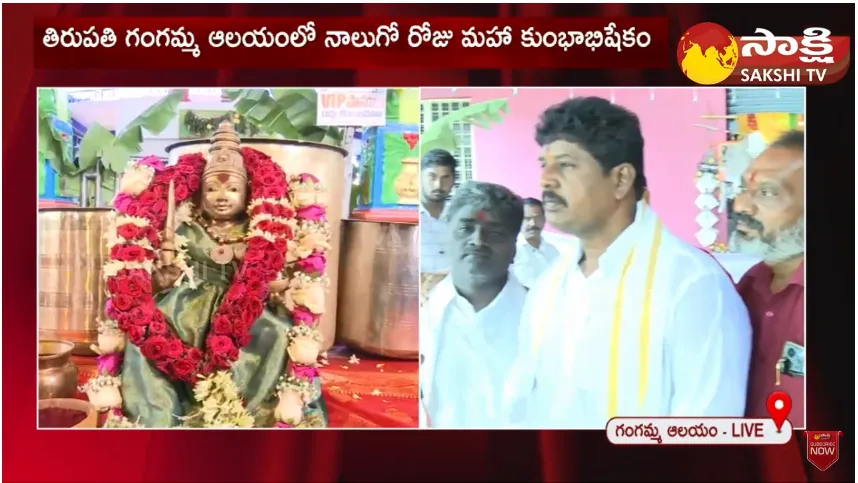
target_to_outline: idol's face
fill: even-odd
[[[731,238],[731,244],[741,252],[761,257],[768,263],[775,264],[802,254],[804,250],[804,169],[803,153],[799,150],[772,146],[755,159],[743,175],[741,189],[734,202],[733,220],[737,223]]]
[[[526,239],[538,239],[544,227],[545,221],[545,215],[541,207],[533,205],[524,205],[524,217],[521,232]]]
[[[201,204],[203,212],[210,218],[217,221],[225,221],[235,219],[245,211],[247,186],[246,181],[239,177],[221,173],[204,178],[201,196]]]
[[[458,276],[476,283],[492,281],[505,276],[515,256],[515,242],[517,234],[514,229],[510,229],[497,215],[481,207],[463,206],[455,213],[451,213],[449,224],[451,230],[450,251],[452,256],[454,276]]]
[[[433,202],[441,202],[447,199],[452,189],[454,182],[454,176],[453,171],[450,167],[437,166],[427,167],[422,169],[421,178],[422,199]]]
[[[630,187],[626,182],[620,183],[618,167],[605,174],[599,162],[587,151],[581,145],[563,140],[557,140],[543,146],[540,158],[541,170],[541,186],[543,190],[543,207],[547,222],[565,233],[582,236],[599,229],[617,207],[619,199],[625,195]],[[626,164],[624,176],[628,176],[629,169],[634,180],[634,170]]]

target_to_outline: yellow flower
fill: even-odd
[[[292,200],[295,207],[302,208],[314,205],[318,205],[323,207],[327,204],[323,196],[324,193],[316,189],[312,186],[304,185],[293,185]]]
[[[323,287],[317,283],[304,284],[300,287],[291,290],[291,297],[295,304],[304,306],[314,314],[319,315],[324,312],[325,298],[325,292]]]
[[[131,164],[121,178],[120,183],[119,192],[133,196],[137,196],[145,190],[149,185],[154,175],[154,170],[148,167]]]
[[[194,392],[194,396],[196,401],[201,402],[205,400],[208,396],[210,394],[212,382],[210,379],[200,379],[195,385],[193,390]]]
[[[287,351],[291,360],[297,364],[306,365],[310,365],[315,364],[319,356],[321,349],[321,343],[311,336],[304,335],[293,338],[290,342]]]
[[[308,231],[301,235],[298,241],[298,246],[296,252],[299,258],[304,258],[310,255],[314,251],[318,251],[322,252],[330,250],[330,245],[327,237],[324,233],[316,231]]]

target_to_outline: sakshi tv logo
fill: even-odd
[[[846,36],[832,36],[830,31],[821,27],[805,28],[800,36],[776,36],[767,29],[757,28],[753,36],[736,37],[721,25],[707,22],[695,25],[686,31],[681,37],[677,47],[677,62],[684,75],[693,82],[702,85],[812,85],[830,84],[838,81],[846,75],[850,61],[850,38]]]

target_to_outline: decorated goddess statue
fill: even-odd
[[[146,158],[128,167],[114,203],[116,214],[108,233],[109,259],[105,267],[109,296],[96,350],[100,353],[99,375],[82,388],[99,409],[110,413],[108,420],[150,427],[325,427],[327,419],[317,370],[322,340],[314,328],[324,308],[326,251],[330,240],[318,181],[310,175],[289,176],[270,157],[258,151],[240,146],[238,137],[228,122],[223,122],[212,139],[208,159],[201,153],[183,155],[174,166],[165,167],[155,158]]]

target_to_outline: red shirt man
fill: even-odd
[[[749,270],[739,282],[738,289],[748,308],[753,328],[753,341],[746,412],[747,417],[768,418],[767,399],[773,391],[785,391],[792,399],[792,408],[788,417],[794,428],[805,427],[804,327],[804,133],[790,132],[778,139],[753,161],[743,175],[742,190],[735,200],[732,218],[736,223],[736,229],[731,237],[731,245],[741,252],[761,257],[763,261]],[[760,447],[760,477],[772,481],[796,481],[806,476],[800,438],[788,445]]]
[[[754,332],[746,414],[750,417],[769,418],[766,406],[767,397],[776,390],[786,392],[792,399],[792,409],[788,417],[794,427],[804,428],[804,295],[803,272],[804,246],[804,133],[795,131],[785,134],[753,161],[743,175],[741,191],[735,200],[733,218],[737,225],[730,242],[738,251],[760,257],[764,261],[752,268],[739,282],[738,289],[748,307]]]
[[[796,269],[784,288],[776,293],[772,292],[773,270],[763,262],[751,268],[738,283],[738,290],[748,308],[753,328],[753,349],[749,379],[749,390],[745,413],[751,417],[768,418],[767,398],[774,391],[785,391],[793,401],[789,419],[794,428],[804,427],[804,385],[803,368],[794,367],[800,362],[803,367],[804,327],[804,288],[803,263]],[[793,360],[788,359],[792,348]]]

